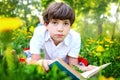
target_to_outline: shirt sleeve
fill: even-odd
[[[40,49],[41,49],[43,44],[44,34],[45,29],[42,27],[36,27],[34,31],[33,37],[31,38],[30,43],[30,50],[31,54],[40,54]]]
[[[79,34],[79,33],[76,32],[72,34],[72,39],[71,48],[68,54],[68,56],[69,56],[73,57],[78,58],[79,53],[81,45],[81,38]]]

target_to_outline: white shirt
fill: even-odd
[[[41,27],[36,27],[36,28],[33,35],[32,39],[30,41],[30,52],[33,54],[40,54],[40,49],[42,49],[43,50],[45,54],[45,58],[47,59],[51,59],[51,60],[55,59],[60,58],[67,62],[67,56],[69,56],[77,58],[79,54],[81,42],[81,39],[79,33],[75,32],[76,31],[70,30],[70,31],[66,37],[63,42],[60,43],[56,46],[51,38],[48,30],[45,30],[47,29],[43,26],[39,26]]]

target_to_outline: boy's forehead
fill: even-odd
[[[59,21],[60,20],[65,21],[69,21],[70,23],[70,20],[68,19],[50,19],[52,20]]]

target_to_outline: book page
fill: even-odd
[[[111,63],[107,63],[102,65],[98,67],[96,67],[96,68],[89,71],[87,71],[80,74],[85,78],[89,78],[96,74],[102,69],[103,69],[109,65]]]

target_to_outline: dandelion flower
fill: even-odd
[[[115,80],[113,77],[109,77],[107,80]]]
[[[104,50],[104,48],[100,45],[98,46],[97,47],[96,51],[99,52],[103,52]]]
[[[29,29],[29,31],[33,33],[34,31],[34,26],[31,26]]]
[[[105,37],[105,41],[109,43],[113,43],[114,42],[110,40],[112,39],[106,38]]]
[[[0,32],[4,32],[8,31],[13,30],[22,26],[23,24],[23,20],[22,20],[19,18],[13,18],[9,17],[9,18],[4,17],[0,17]]]

